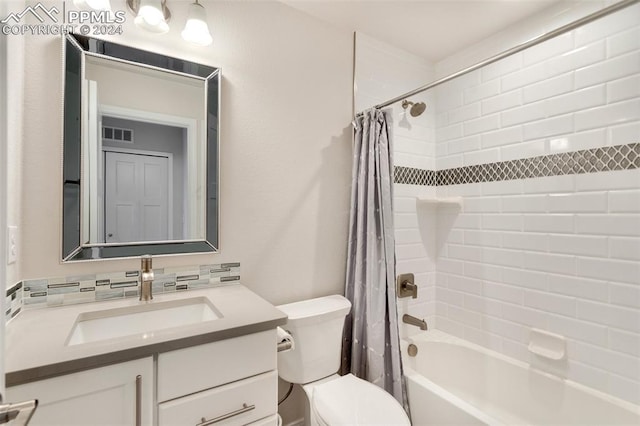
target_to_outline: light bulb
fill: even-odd
[[[203,6],[196,1],[195,3],[191,4],[189,11],[188,18],[183,31],[182,34],[183,39],[191,43],[202,46],[208,45],[212,43],[212,38],[210,34],[207,22],[206,12]]]
[[[160,0],[141,0],[137,16],[134,21],[137,26],[153,33],[165,33],[169,31],[169,27],[165,19],[161,2]]]

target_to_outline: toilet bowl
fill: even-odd
[[[303,386],[307,399],[310,415],[309,424],[321,426],[348,425],[361,425],[410,426],[409,420],[401,404],[396,401],[392,396],[380,388],[351,374],[343,376],[334,375],[320,384],[311,383]]]
[[[278,371],[282,379],[302,386],[305,394],[305,421],[307,425],[317,426],[362,425],[410,426],[410,422],[401,404],[392,396],[377,386],[350,374],[340,376],[336,374],[340,366],[340,355],[344,320],[351,307],[350,302],[342,296],[335,295],[278,306],[288,317],[288,323],[283,326],[292,336],[295,342],[295,349],[278,354]]]

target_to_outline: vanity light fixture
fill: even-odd
[[[188,18],[183,31],[182,34],[183,39],[191,43],[201,46],[211,45],[212,39],[208,26],[205,8],[200,4],[198,0],[194,0],[196,1],[190,5],[189,9]]]
[[[171,18],[171,13],[167,5],[167,0],[126,0],[127,7],[135,16],[134,23],[139,27],[150,32],[158,34],[163,34],[169,32],[169,27],[168,23]],[[199,4],[199,0],[195,0],[189,7],[187,21],[181,34],[184,40],[199,46],[206,46],[211,44],[213,40],[208,27],[206,11],[203,5]],[[78,7],[87,7],[98,11],[102,10],[109,11],[111,10],[110,0],[74,0],[74,4]]]
[[[166,4],[166,0],[127,0],[127,5],[129,9],[136,17],[133,22],[139,27],[153,33],[162,34],[169,31],[168,23],[171,17],[171,13]]]

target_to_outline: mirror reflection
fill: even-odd
[[[217,227],[219,71],[214,68],[103,41],[70,34],[65,43],[65,99],[63,233],[63,260],[74,260],[156,254],[215,251],[217,247]]]
[[[85,188],[90,207],[84,211],[89,234],[85,240],[91,243],[122,243],[197,239],[204,239],[204,211],[205,127],[205,83],[202,79],[168,74],[164,71],[143,69],[135,65],[120,63],[100,58],[88,57],[85,66],[89,120],[98,123],[95,134],[89,129],[89,136],[86,140],[85,168],[90,182]]]

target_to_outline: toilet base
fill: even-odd
[[[312,408],[312,404],[311,404],[313,393],[314,388],[319,385],[329,382],[336,379],[340,377],[337,373],[330,376],[307,384],[301,385],[305,395],[305,426],[321,426],[322,424],[317,418],[317,416]]]
[[[410,421],[402,405],[391,395],[382,389],[351,374],[340,376],[336,374],[302,386],[305,393],[305,425],[310,426],[331,426],[347,424],[369,426],[373,425],[384,426],[394,425],[399,426],[411,426]]]

